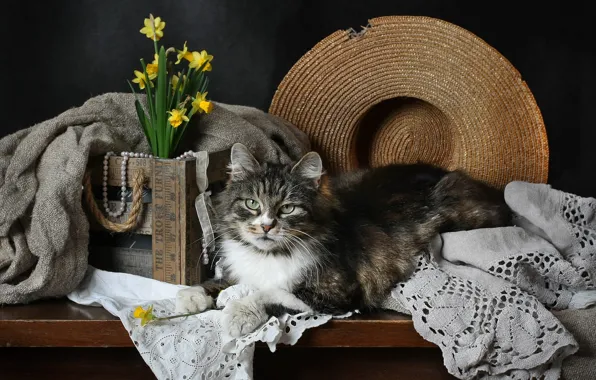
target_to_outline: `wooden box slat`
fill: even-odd
[[[171,283],[192,285],[202,282],[204,272],[199,262],[202,246],[200,241],[201,229],[194,206],[194,200],[199,195],[196,183],[196,162],[192,160],[158,160],[153,160],[153,236],[153,279]]]

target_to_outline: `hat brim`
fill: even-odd
[[[335,173],[365,166],[377,166],[392,163],[427,162],[449,169],[463,169],[474,177],[501,188],[513,180],[543,183],[547,181],[549,149],[545,127],[540,111],[530,90],[512,64],[487,43],[465,29],[439,19],[417,16],[391,16],[372,19],[364,32],[337,31],[318,43],[296,63],[281,82],[273,98],[269,112],[290,121],[308,135],[315,149],[321,153],[329,172]]]

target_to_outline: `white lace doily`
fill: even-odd
[[[259,341],[267,344],[271,351],[275,351],[277,344],[294,345],[306,329],[318,326],[330,320],[331,316],[300,314],[291,316],[287,314],[279,318],[272,317],[257,330],[239,339],[230,338],[222,327],[223,311],[213,310],[196,315],[165,321],[156,321],[141,327],[139,319],[134,317],[134,311],[138,305],[146,308],[153,304],[153,313],[158,317],[172,316],[175,309],[175,296],[177,291],[183,287],[166,284],[136,276],[106,272],[90,267],[86,277],[79,289],[69,294],[69,298],[75,302],[87,305],[100,305],[120,318],[136,348],[159,380],[179,380],[204,379],[247,380],[252,379],[252,365],[255,343]],[[218,298],[217,306],[222,309],[229,301],[238,299],[250,294],[254,290],[245,286],[237,285],[224,290]],[[156,298],[153,302],[147,299]]]

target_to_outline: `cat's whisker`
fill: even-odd
[[[317,239],[311,235],[303,231],[296,229],[291,228],[287,228],[288,230],[300,233],[307,236],[308,237],[313,240],[313,241],[322,245],[323,244],[319,242],[318,239]]]
[[[208,253],[204,249],[199,256],[199,257],[195,266],[195,271],[199,271],[199,265],[201,265],[201,260],[206,253]],[[214,263],[217,261],[216,259],[222,247],[220,247],[216,253],[215,253],[211,259],[211,264],[210,268],[212,271]],[[223,235],[220,235],[212,240],[212,242],[214,242],[219,238],[223,237]],[[209,246],[209,245],[210,244],[206,245]]]
[[[218,261],[216,260],[220,253],[223,247],[223,245],[219,247],[219,248],[214,254],[212,259],[212,263],[211,264],[210,269],[213,269],[213,265]],[[234,239],[238,239],[241,237],[237,234],[234,235],[229,238]]]
[[[206,244],[203,248],[208,248],[219,239],[220,239],[225,236],[223,235],[226,233],[234,229],[230,227],[223,232],[218,231],[214,231],[214,238]],[[201,237],[187,244],[187,247],[190,247],[198,242],[203,240],[203,238]]]
[[[302,247],[304,251],[303,252],[310,256],[313,261],[315,265],[314,264],[315,275],[316,273],[317,282],[318,284],[319,280],[320,270],[322,271],[323,269],[320,265],[319,258],[311,252],[306,243],[300,239],[300,238],[290,234],[286,235],[294,240],[297,243]]]
[[[291,244],[293,248],[293,249],[297,250],[301,249],[290,239],[286,236],[284,236],[284,240],[286,241],[288,245]],[[309,266],[305,269],[309,272],[309,276],[305,276],[305,280],[307,280],[310,276],[311,273],[312,275],[312,270]],[[292,249],[290,249],[290,253],[291,251]]]
[[[287,228],[288,230],[296,232],[301,233],[307,236],[315,243],[330,255],[332,254],[326,247],[326,246],[317,239],[312,236],[309,234],[303,231],[296,229]],[[327,261],[328,258],[325,256],[324,255],[323,260]],[[300,238],[296,236],[296,238],[300,239]]]
[[[310,285],[314,285],[312,283],[312,278],[313,270],[315,275],[317,283],[319,283],[319,275],[318,268],[315,260],[315,264],[314,268],[311,268],[310,266],[306,268],[308,272],[308,276],[305,276],[304,281],[308,283],[309,278],[311,282]],[[295,249],[299,249],[301,248],[296,245],[296,243],[292,241],[289,237],[293,236],[291,235],[286,235],[287,240],[294,248]],[[307,254],[309,254],[309,257],[312,257],[308,251]]]
[[[210,246],[210,245],[214,243],[219,239],[223,238],[224,236],[225,235],[221,235],[216,237],[209,243],[203,248],[206,248]],[[207,254],[207,250],[205,249],[201,252],[198,262],[199,264],[201,260],[204,255]],[[214,255],[213,260],[214,260],[217,255]],[[218,251],[219,253],[219,250]]]

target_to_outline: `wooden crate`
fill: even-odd
[[[89,215],[91,227],[90,252],[90,263],[98,268],[135,274],[175,284],[193,285],[204,280],[206,272],[200,260],[203,250],[203,233],[195,205],[196,200],[204,210],[210,199],[205,190],[219,191],[227,178],[226,168],[229,160],[229,149],[209,154],[201,153],[200,159],[186,159],[182,160],[164,159],[130,158],[127,167],[128,186],[127,197],[127,210],[121,217],[108,217],[112,222],[121,223],[128,218],[132,197],[132,181],[138,170],[142,170],[148,179],[143,196],[143,214],[136,229],[128,233],[111,233],[97,223],[93,216]],[[115,199],[110,201],[111,208],[115,209],[120,203],[121,169],[122,158],[114,156],[109,159],[108,180],[109,191]],[[97,203],[101,205],[102,159],[90,164]]]

